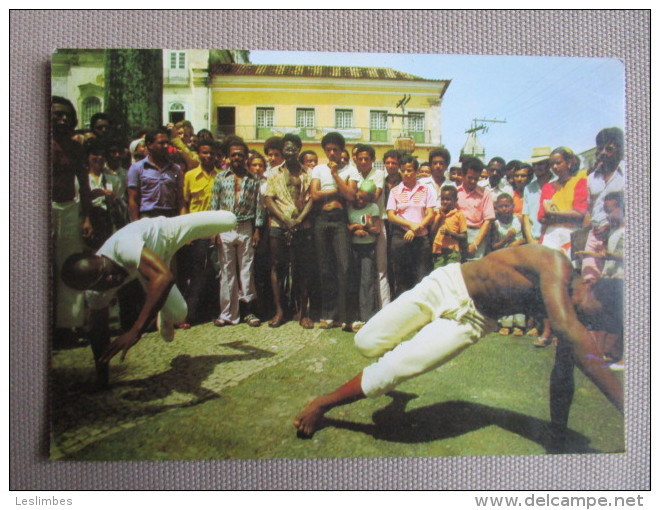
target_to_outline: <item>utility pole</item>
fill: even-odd
[[[394,144],[395,148],[403,152],[411,153],[414,152],[415,146],[414,140],[409,136],[407,120],[411,115],[407,114],[405,108],[411,98],[411,94],[405,94],[400,101],[396,104],[396,107],[401,109],[401,113],[388,113],[386,116],[396,118],[401,118],[402,126],[400,136],[396,139]]]
[[[490,127],[485,123],[506,123],[506,120],[490,119],[478,119],[476,118],[472,120],[472,126],[464,131],[469,135],[461,151],[461,155],[467,155],[480,158],[481,160],[485,159],[485,150],[477,138],[477,132],[480,131],[487,133]]]

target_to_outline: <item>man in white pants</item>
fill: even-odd
[[[536,245],[528,245],[495,251],[481,259],[460,265],[455,264],[439,268],[376,314],[355,336],[356,347],[366,356],[381,358],[334,391],[313,400],[293,421],[301,436],[312,436],[325,413],[334,407],[388,392],[401,382],[438,367],[454,357],[494,329],[497,316],[542,311],[547,314],[560,341],[551,380],[551,419],[556,431],[565,432],[574,389],[573,368],[575,363],[621,412],[623,394],[621,384],[600,361],[589,331],[577,319],[577,311],[593,324],[613,316],[622,316],[622,310],[611,310],[604,304],[615,291],[622,295],[622,287],[613,281],[592,284],[574,276],[571,264],[561,252]],[[403,341],[410,333],[417,332],[411,339]]]
[[[137,343],[158,312],[158,326],[161,335],[167,342],[174,339],[174,324],[185,320],[187,313],[186,302],[176,286],[169,265],[174,254],[184,245],[197,239],[214,236],[237,227],[235,214],[225,211],[204,211],[168,218],[164,217],[144,218],[129,224],[112,235],[94,255],[80,253],[70,256],[63,265],[62,278],[67,285],[77,290],[85,290],[86,299],[91,310],[91,322],[90,341],[96,363],[98,385],[106,387],[108,380],[108,362],[121,351],[123,361],[128,350]],[[146,292],[146,299],[136,321],[130,329],[109,343],[108,317],[108,305],[120,287],[135,278],[139,279]]]

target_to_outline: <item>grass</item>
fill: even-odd
[[[406,382],[393,392],[380,398],[364,400],[329,411],[323,426],[311,440],[297,439],[292,419],[313,397],[332,390],[359,372],[369,361],[359,355],[352,343],[352,334],[330,330],[283,362],[256,373],[236,386],[225,389],[219,397],[194,406],[170,409],[88,446],[65,458],[85,460],[167,460],[362,457],[410,457],[544,454],[549,440],[547,427],[549,421],[548,384],[554,356],[554,348],[540,349],[532,347],[530,338],[490,335],[441,368]],[[569,423],[571,452],[619,452],[624,450],[623,418],[582,374],[576,374],[576,392]]]

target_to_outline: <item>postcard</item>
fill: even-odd
[[[54,279],[50,457],[55,460],[170,460],[527,455],[625,452],[623,385],[626,355],[623,337],[624,232],[625,228],[624,66],[620,60],[603,58],[293,52],[188,49],[62,49],[52,55],[51,142]]]

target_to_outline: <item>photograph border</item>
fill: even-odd
[[[626,454],[416,458],[127,462],[52,462],[48,460],[48,385],[50,304],[49,213],[48,131],[47,112],[50,89],[50,59],[55,48],[208,48],[407,53],[443,53],[552,56],[614,57],[624,61],[626,79],[626,145],[628,182],[642,182],[635,177],[648,176],[650,117],[650,11],[139,11],[10,11],[10,17],[10,204],[10,488],[15,490],[168,489],[528,489],[644,490],[650,488],[650,221],[627,233],[626,261],[636,272],[626,277],[626,387],[635,391],[626,391]],[[650,186],[634,194],[626,190],[626,210],[631,217],[650,218]],[[64,35],[52,27],[77,27]]]

